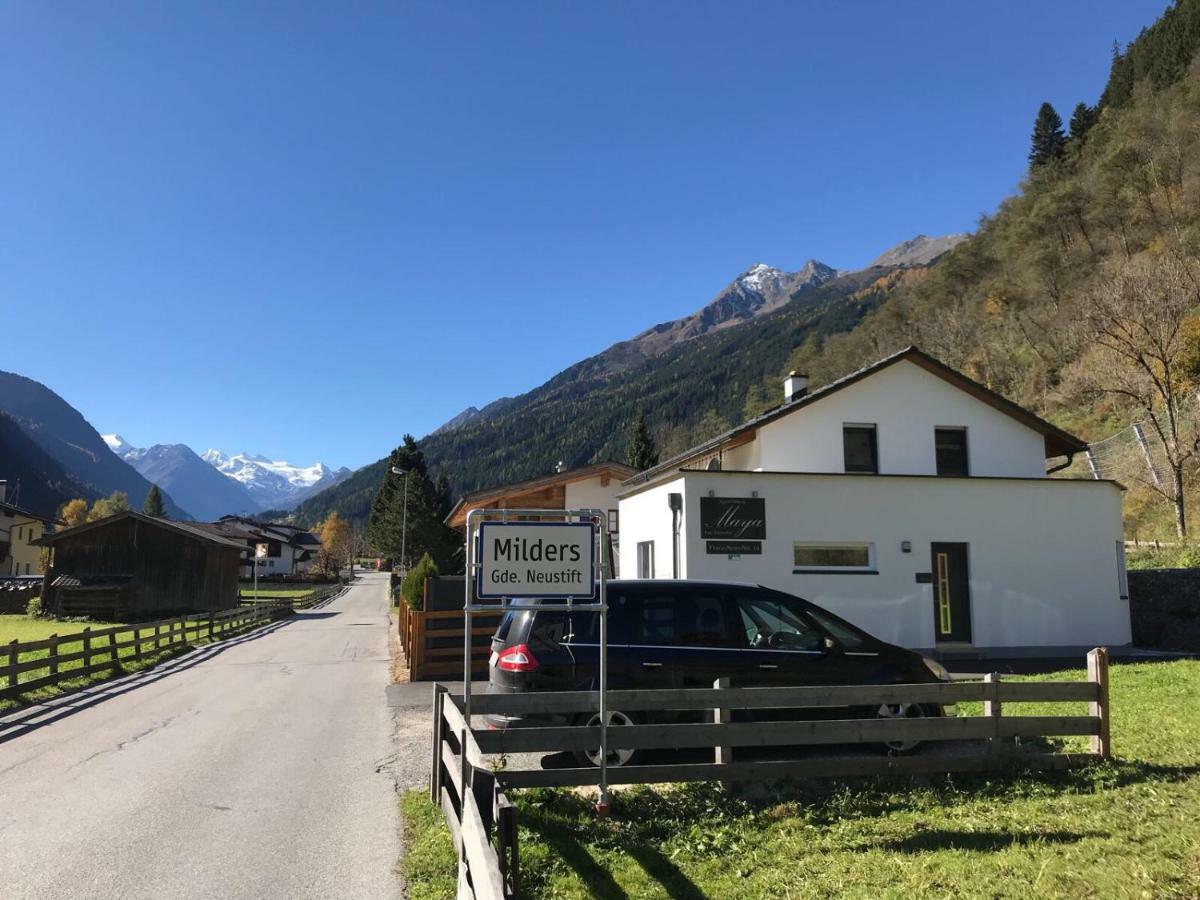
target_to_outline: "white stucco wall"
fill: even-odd
[[[1045,472],[1044,436],[911,362],[902,361],[760,428],[754,446],[734,449],[724,461],[724,468],[803,472],[844,472],[843,424],[876,424],[879,465],[882,474],[936,474],[934,427],[966,427],[971,475],[1042,477]]]
[[[968,542],[973,645],[980,648],[1116,646],[1130,642],[1129,604],[1119,597],[1116,543],[1122,540],[1121,491],[1113,483],[1051,479],[959,479],[744,473],[692,473],[622,500],[622,572],[634,576],[637,540],[656,539],[660,577],[669,577],[670,515],[665,493],[684,493],[682,577],[756,582],[804,597],[826,607],[885,640],[914,648],[934,647],[933,585],[916,583],[916,573],[931,571],[930,542]],[[699,530],[698,502],[711,488],[719,496],[750,496],[754,490],[765,500],[767,535],[761,556],[707,555]],[[873,542],[879,574],[793,574],[793,541]],[[911,541],[912,553],[901,552],[901,541]]]
[[[618,508],[616,495],[621,486],[620,478],[610,477],[607,486],[603,486],[601,475],[576,481],[568,482],[565,486],[565,500],[566,508],[575,509],[585,509],[596,508],[606,510]]]
[[[637,543],[652,540],[655,545],[656,578],[672,578],[672,514],[668,504],[668,493],[684,493],[684,477],[661,484],[620,502],[621,536],[619,550],[620,566],[619,570],[623,578],[637,577]],[[680,543],[680,575],[685,578],[687,547],[681,522]],[[685,495],[683,516],[686,523],[688,499]]]

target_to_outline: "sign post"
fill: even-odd
[[[255,553],[253,561],[254,579],[254,601],[256,605],[258,601],[258,570],[262,560],[268,556],[268,544],[260,542],[255,544]]]
[[[607,518],[604,510],[473,509],[467,514],[465,555],[466,565],[464,611],[464,727],[471,729],[472,613],[497,610],[534,609],[541,611],[595,612],[599,613],[599,706],[600,748],[598,813],[607,814],[609,803],[607,772],[608,743],[607,674]],[[464,733],[461,780],[464,792],[469,788],[470,774]]]

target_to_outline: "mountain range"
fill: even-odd
[[[335,470],[319,462],[310,466],[297,466],[260,455],[244,453],[228,455],[212,448],[199,455],[185,444],[157,444],[147,448],[136,448],[117,434],[102,436],[113,452],[147,478],[169,492],[189,513],[202,520],[214,520],[225,514],[253,514],[266,510],[288,510],[314,493],[338,483],[350,475],[350,469],[343,468]]]
[[[7,501],[48,516],[54,515],[63,504],[76,497],[92,501],[121,490],[133,508],[140,509],[153,483],[163,492],[166,514],[173,519],[214,520],[225,514],[255,514],[268,510],[286,510],[313,494],[350,476],[349,468],[333,469],[321,463],[303,467],[250,454],[227,455],[208,449],[203,458],[183,444],[161,444],[139,449],[115,434],[100,435],[82,414],[47,386],[21,375],[0,371],[0,475]]]
[[[571,467],[622,456],[629,427],[640,409],[651,419],[664,450],[678,449],[742,420],[747,392],[782,369],[791,353],[809,337],[849,329],[878,303],[886,286],[909,272],[925,268],[965,238],[962,234],[935,238],[918,235],[882,255],[873,265],[859,271],[840,271],[813,259],[792,272],[757,263],[744,270],[695,313],[647,329],[567,369],[525,394],[467,408],[419,442],[430,467],[445,473],[460,493],[548,473],[559,459]],[[294,512],[301,521],[315,521],[334,511],[353,519],[364,520],[387,463],[385,458],[359,470],[342,483],[301,503]]]
[[[295,466],[286,461],[271,460],[261,455],[242,453],[230,456],[214,449],[208,449],[200,457],[225,476],[240,484],[261,509],[288,510],[309,497],[348,478],[352,471],[345,467],[334,469],[320,462],[307,466]]]

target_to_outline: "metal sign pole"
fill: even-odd
[[[596,808],[599,815],[607,815],[610,809],[608,790],[608,725],[609,721],[607,703],[607,656],[608,646],[607,623],[607,568],[605,531],[606,523],[602,515],[597,523],[597,539],[600,545],[600,552],[595,556],[599,561],[599,593],[598,600],[600,605],[599,626],[600,636],[599,659],[599,700],[601,751],[599,779],[599,794]]]
[[[464,579],[463,710],[466,732],[462,735],[461,778],[464,793],[469,789],[471,768],[467,753],[467,737],[471,727],[472,657],[472,613],[477,612],[493,612],[497,610],[530,609],[546,612],[597,612],[600,616],[599,638],[599,718],[600,730],[599,797],[595,810],[603,816],[609,809],[608,760],[608,730],[609,718],[607,696],[608,661],[607,602],[607,518],[603,509],[495,509],[477,508],[469,511],[466,518],[465,575]],[[565,595],[562,602],[542,602],[534,604],[513,604],[511,595],[500,597],[500,604],[478,602],[473,593],[483,565],[477,540],[481,526],[489,518],[508,524],[513,516],[523,519],[550,519],[591,523],[594,541],[591,573],[593,602],[578,603],[573,596]],[[465,845],[459,845],[460,859],[465,858]]]

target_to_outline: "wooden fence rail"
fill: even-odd
[[[239,596],[239,606],[247,606],[275,604],[288,604],[294,609],[309,609],[328,601],[341,594],[347,589],[344,585],[336,584],[314,586],[310,593],[303,596],[288,598],[270,598],[261,600],[256,597]],[[273,588],[260,588],[260,593],[273,593]]]
[[[609,691],[607,708],[620,711],[668,710],[710,713],[712,721],[609,726],[608,749],[710,748],[714,761],[609,767],[608,780],[612,785],[710,780],[724,782],[874,775],[889,772],[916,774],[989,770],[1007,766],[1056,771],[1111,756],[1107,650],[1099,647],[1088,654],[1086,682],[1005,682],[995,673],[981,681],[910,685],[733,688],[720,678],[712,689]],[[459,850],[459,898],[512,897],[518,889],[519,867],[514,809],[503,793],[505,789],[544,786],[598,785],[597,768],[509,769],[500,763],[505,754],[594,750],[599,746],[599,727],[548,725],[497,730],[477,729],[465,721],[462,698],[435,685],[431,796],[441,805]],[[472,696],[472,713],[520,716],[590,714],[598,710],[599,696],[591,691]],[[932,746],[914,755],[856,755],[778,760],[745,759],[745,748],[926,741]],[[852,717],[889,704],[943,705],[969,701],[982,702],[982,716]],[[1013,715],[1013,703],[1087,702],[1087,715]],[[1081,735],[1089,737],[1088,753],[1062,752],[1019,739]],[[822,708],[842,711],[843,718],[810,718]],[[756,709],[772,713],[769,721],[752,721]],[[946,752],[944,742],[975,741]],[[734,713],[750,715],[751,721],[734,721]]]
[[[33,641],[13,641],[0,647],[0,700],[7,700],[41,688],[119,668],[123,650],[132,649],[132,659],[139,662],[146,654],[199,642],[206,638],[210,641],[232,636],[286,617],[292,610],[291,603],[279,602],[232,609],[216,613],[191,615],[150,622],[96,629],[89,627],[79,632]],[[46,674],[30,678],[28,674],[45,670]]]

